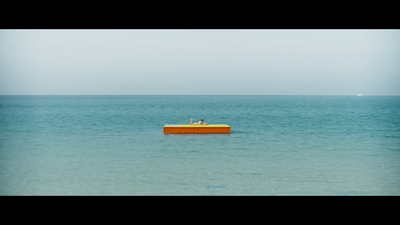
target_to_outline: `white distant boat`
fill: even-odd
[[[362,96],[362,94],[358,94],[357,96]]]

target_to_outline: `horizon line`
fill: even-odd
[[[0,96],[357,96],[360,94],[0,94]],[[361,94],[361,98],[363,96],[400,96],[400,94]]]

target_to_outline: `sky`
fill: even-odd
[[[0,30],[0,95],[358,95],[400,95],[400,30],[213,30],[79,30],[68,30]]]

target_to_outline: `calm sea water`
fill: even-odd
[[[0,195],[400,195],[400,96],[178,96],[0,96]],[[164,124],[188,124],[191,117],[196,122],[201,119],[210,124],[229,124],[232,128],[232,134],[174,135],[163,135]]]

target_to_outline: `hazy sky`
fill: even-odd
[[[131,94],[152,95],[165,94],[192,95],[203,94],[240,95],[244,94],[267,95],[352,95],[360,94],[371,95],[400,95],[400,30],[0,30],[0,95],[27,94],[52,95]]]

